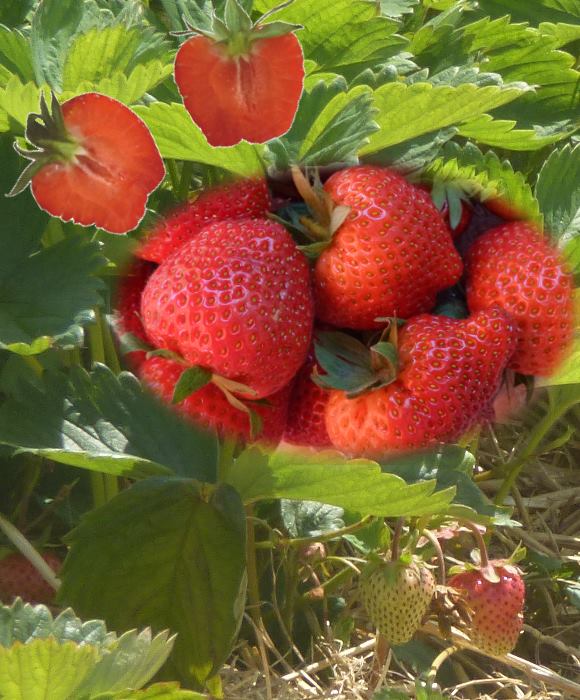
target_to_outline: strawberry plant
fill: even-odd
[[[376,697],[441,697],[434,680],[462,692],[467,674],[508,663],[573,698],[579,687],[567,676],[578,612],[575,511],[580,383],[577,308],[580,267],[580,99],[578,62],[580,7],[576,0],[315,0],[6,0],[0,4],[0,164],[0,293],[0,600],[0,696],[33,698],[27,667],[35,663],[34,693],[41,695],[62,668],[61,697],[103,698],[227,696],[225,666],[239,673],[258,665],[270,698],[272,677],[293,678],[310,668],[318,691],[330,682],[319,648],[375,649],[374,664],[362,664],[365,688]],[[528,548],[518,568],[508,562],[520,539]],[[387,658],[398,668],[382,689]],[[413,690],[388,685],[413,676]],[[450,563],[461,568],[446,582]]]

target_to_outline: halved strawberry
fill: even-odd
[[[183,44],[177,53],[175,63],[175,80],[187,110],[196,124],[201,128],[209,143],[214,146],[231,146],[244,139],[250,142],[264,142],[283,134],[291,127],[302,91],[304,75],[303,53],[298,39],[290,32],[298,27],[280,22],[262,24],[263,17],[255,25],[236,2],[230,2],[232,12],[225,22],[214,17],[213,32],[194,30],[203,36],[194,36]]]
[[[17,149],[22,156],[32,161],[21,175],[9,195],[16,195],[30,183],[33,196],[40,207],[51,215],[86,226],[94,225],[112,233],[125,233],[135,228],[144,216],[148,195],[158,186],[165,174],[164,165],[157,147],[147,126],[133,111],[117,100],[98,93],[84,93],[59,105],[54,93],[50,112],[43,94],[40,103],[40,114],[29,114],[26,130],[26,138],[36,149],[32,150]]]
[[[160,263],[178,248],[198,234],[203,227],[211,223],[228,219],[235,219],[265,216],[270,209],[271,201],[265,179],[256,178],[236,181],[203,191],[195,200],[179,208],[157,223],[136,252],[137,256],[146,260]]]

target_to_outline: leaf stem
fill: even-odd
[[[429,692],[433,687],[437,673],[444,662],[452,656],[459,649],[455,645],[451,645],[442,651],[433,661],[426,677],[426,681],[427,691]]]
[[[248,591],[249,613],[258,631],[261,630],[263,624],[260,609],[261,604],[260,599],[259,582],[257,570],[257,563],[255,545],[255,527],[253,515],[253,506],[249,505],[246,508],[246,551],[248,582]]]
[[[423,535],[428,538],[433,545],[436,551],[437,555],[439,571],[439,585],[445,585],[446,581],[446,576],[445,561],[443,552],[440,544],[437,538],[430,530],[424,529],[423,531]]]
[[[507,472],[507,475],[495,498],[495,503],[501,506],[513,487],[521,471],[531,457],[535,455],[542,441],[551,429],[557,422],[572,406],[576,402],[564,402],[554,413],[550,412],[539,422],[531,435],[525,448],[518,457],[507,463],[504,468]]]
[[[8,539],[35,568],[51,587],[56,591],[60,588],[61,583],[54,572],[26,537],[8,520],[0,513],[0,529]]]
[[[404,523],[404,518],[401,517],[397,519],[394,529],[393,537],[391,545],[391,561],[395,562],[399,559],[400,555],[400,540],[402,532],[402,528]]]
[[[105,315],[99,313],[98,320],[101,326],[105,359],[106,363],[113,372],[115,374],[119,374],[122,370],[117,353],[112,333],[109,324]]]
[[[257,542],[255,544],[256,549],[272,549],[278,546],[285,547],[302,547],[313,543],[329,541],[357,531],[368,524],[373,516],[366,516],[361,520],[348,526],[315,536],[296,538],[279,538]]]

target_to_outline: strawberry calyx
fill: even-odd
[[[302,25],[280,21],[266,22],[271,16],[291,4],[294,0],[289,0],[273,8],[262,15],[254,22],[238,0],[227,0],[224,8],[223,17],[219,17],[214,11],[211,20],[211,29],[192,26],[186,22],[187,30],[180,34],[199,34],[211,40],[222,47],[229,58],[236,59],[250,58],[253,41],[283,36],[302,28]]]
[[[332,243],[332,239],[335,233],[343,224],[352,208],[342,205],[336,205],[328,194],[323,188],[318,169],[314,168],[311,183],[308,170],[304,174],[298,166],[294,165],[291,169],[292,178],[295,186],[308,208],[311,215],[300,217],[300,222],[306,235],[314,242],[299,248],[309,257],[317,257]]]
[[[29,149],[23,149],[16,142],[13,147],[19,155],[31,161],[21,174],[11,190],[6,196],[15,196],[21,193],[28,185],[36,173],[49,164],[56,163],[80,164],[81,160],[86,167],[91,167],[90,155],[85,151],[79,138],[74,135],[66,128],[61,107],[55,94],[51,90],[51,104],[49,109],[44,92],[40,97],[40,112],[28,114],[25,132],[26,140],[35,148]]]
[[[369,347],[352,336],[338,331],[318,331],[315,340],[315,355],[323,373],[315,366],[313,370],[312,379],[317,385],[327,389],[336,389],[345,392],[348,398],[355,398],[360,395],[386,386],[396,380],[399,366],[396,345],[383,339],[384,332],[378,342]]]

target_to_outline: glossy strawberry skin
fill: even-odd
[[[475,646],[488,653],[500,656],[511,652],[515,646],[523,626],[523,609],[525,597],[525,585],[519,573],[512,567],[495,566],[495,570],[500,578],[499,582],[489,582],[479,570],[467,571],[452,576],[448,581],[448,586],[462,592],[473,616],[470,624],[469,635]]]
[[[325,184],[325,190],[336,204],[351,207],[351,213],[335,234],[331,244],[319,257],[314,271],[317,318],[334,326],[358,329],[371,329],[378,326],[375,319],[379,317],[396,317],[404,319],[433,309],[437,292],[456,283],[462,274],[462,261],[454,247],[448,227],[428,194],[393,171],[373,166],[357,166],[334,173]]]
[[[250,418],[248,414],[232,406],[227,400],[224,393],[213,383],[209,383],[197,391],[191,394],[175,406],[176,410],[197,425],[217,431],[221,437],[237,437],[250,440]],[[167,403],[171,403],[175,386],[185,367],[176,361],[157,356],[153,356],[145,360],[139,368],[139,376],[149,388]],[[256,438],[270,444],[278,444],[286,427],[290,387],[286,386],[275,394],[267,398],[265,404],[255,404],[250,407],[262,418],[262,430]]]
[[[261,143],[285,134],[292,124],[302,92],[304,75],[303,54],[299,41],[292,33],[283,36],[253,40],[247,55],[232,58],[228,55],[226,46],[203,36],[194,36],[180,47],[175,60],[175,80],[187,110],[212,146],[230,146],[244,140],[255,143]]]
[[[467,288],[467,301],[471,311],[478,311],[495,304],[503,308],[513,319],[518,331],[518,342],[516,350],[508,366],[521,373],[540,376],[551,374],[565,357],[570,347],[574,330],[573,281],[560,255],[537,231],[532,225],[521,222],[512,222],[490,230],[477,239],[468,252],[466,260]]]
[[[26,602],[37,604],[50,604],[55,596],[55,591],[44,579],[32,564],[21,553],[13,553],[0,560],[0,602],[10,604],[17,595]],[[55,554],[51,552],[46,552],[41,555],[45,561],[55,573],[58,573],[62,564],[61,559]]]
[[[413,318],[399,333],[399,357],[401,369],[395,383],[349,400],[343,392],[333,391],[326,410],[326,424],[329,435],[335,447],[349,454],[379,458],[397,450],[410,450],[457,439],[482,417],[489,414],[491,404],[499,388],[504,370],[514,348],[514,330],[509,319],[500,308],[492,308],[462,320],[425,314]]]
[[[148,196],[160,183],[165,174],[164,165],[156,145],[145,123],[130,109],[115,99],[96,93],[87,93],[68,100],[61,105],[66,130],[77,138],[82,149],[72,161],[47,164],[31,179],[32,194],[39,206],[51,215],[86,226],[95,225],[112,233],[125,233],[135,228],[144,215]]]
[[[142,296],[141,314],[148,337],[154,346],[167,348],[180,354],[190,364],[203,366],[218,374],[250,387],[255,393],[247,397],[256,399],[271,395],[289,383],[305,360],[310,345],[313,321],[313,304],[309,270],[306,260],[284,227],[270,220],[246,219],[211,224],[164,262],[151,276]]]
[[[330,396],[330,392],[314,383],[312,379],[312,372],[317,365],[312,352],[297,375],[292,388],[288,412],[288,418],[284,440],[290,443],[301,446],[318,447],[323,448],[332,446],[326,427],[325,418],[326,405]]]
[[[467,228],[472,219],[473,211],[471,207],[464,201],[461,201],[461,213],[459,221],[454,228],[450,226],[450,218],[449,205],[445,202],[441,211],[441,213],[450,228],[451,234],[453,239],[458,238]]]
[[[264,217],[271,208],[271,200],[265,180],[256,178],[236,181],[205,190],[193,201],[177,209],[159,221],[138,248],[135,254],[140,258],[161,264],[172,253],[195,236],[206,226],[211,223],[228,219]]]

